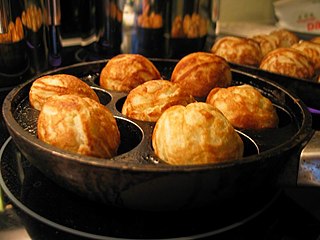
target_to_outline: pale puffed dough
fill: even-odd
[[[260,67],[261,69],[275,73],[289,76],[297,78],[310,79],[314,76],[315,72],[314,67],[309,58],[305,56],[302,52],[296,49],[292,48],[277,48],[266,55],[261,62]]]
[[[152,80],[144,83],[138,86],[129,92],[122,108],[122,113],[128,117],[138,120],[145,121],[155,122],[166,109],[174,105],[186,105],[190,103],[195,101],[193,97],[189,94],[181,89],[178,85],[166,80]]]
[[[128,92],[137,86],[145,82],[150,80],[161,79],[161,76],[158,70],[150,60],[143,56],[138,54],[120,54],[110,59],[101,72],[100,79],[100,86],[105,89],[110,90],[121,91]]]
[[[211,52],[215,53],[215,54],[220,56],[227,60],[228,62],[232,62],[237,64],[255,66],[259,66],[260,62],[262,58],[262,54],[261,49],[259,43],[252,39],[248,38],[237,37],[231,36],[227,36],[219,39],[215,42],[211,48]]]
[[[270,100],[262,95],[257,89],[250,85],[245,84],[238,86],[232,86],[228,88],[216,88],[211,91],[207,98],[206,102],[210,104],[219,109],[235,128],[248,129],[254,129],[273,128],[277,127],[279,121],[277,113],[275,108]]]
[[[110,158],[116,155],[118,147],[120,143],[120,133],[115,119],[111,112],[103,105],[89,98],[83,98],[76,95],[63,95],[59,96],[53,96],[44,104],[38,119],[37,132],[38,138],[47,143],[62,149],[76,153],[91,156],[105,158]]]
[[[152,137],[152,145],[157,156],[164,161],[173,165],[186,165],[199,164],[216,163],[238,159],[243,156],[243,143],[241,138],[221,112],[209,104],[201,102],[196,102],[185,106],[177,105],[169,108],[161,115],[155,126]]]
[[[231,71],[230,67],[226,60],[219,56],[212,53],[199,52],[195,52],[187,55],[180,60],[176,65],[172,73],[171,77],[171,81],[177,84],[185,91],[190,94],[194,97],[206,97],[212,88],[217,87],[225,87],[230,85],[232,80]]]
[[[99,98],[92,88],[80,79],[72,75],[64,74],[56,74],[54,75],[49,75],[41,77],[35,80],[32,85],[30,89],[29,95],[29,99],[31,106],[38,110],[41,110],[43,104],[52,96],[58,95],[71,94],[78,95],[82,97],[88,97],[98,102],[99,102]]]

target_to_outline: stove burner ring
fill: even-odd
[[[280,191],[276,191],[264,197],[262,201],[251,209],[237,216],[237,211],[245,208],[249,206],[241,206],[240,208],[232,207],[228,208],[228,214],[223,214],[227,220],[220,226],[207,226],[203,228],[202,224],[208,224],[213,221],[204,221],[209,217],[204,214],[210,214],[210,210],[204,209],[189,213],[180,217],[178,212],[155,213],[118,209],[97,203],[98,208],[94,207],[96,204],[80,198],[74,194],[65,191],[44,176],[25,159],[16,147],[10,136],[0,150],[0,184],[4,192],[16,207],[30,219],[36,220],[57,231],[77,236],[93,239],[110,239],[110,237],[123,238],[159,238],[159,234],[167,228],[173,228],[160,237],[163,239],[178,239],[187,238],[198,239],[216,235],[228,232],[247,223],[256,218],[268,209],[276,200],[280,196]],[[110,223],[111,228],[118,227],[118,229],[110,233],[101,232],[93,233],[96,229],[92,231],[86,225],[82,227],[81,223],[90,225],[90,216],[84,216],[85,222],[79,222],[71,216],[75,211],[78,215],[78,211],[94,215],[94,218],[98,219],[98,223],[91,223],[95,226],[101,224],[100,217],[104,220],[103,225],[96,227],[101,230],[102,226],[106,227]],[[193,217],[201,224],[187,234],[188,230]],[[166,218],[165,222],[170,221],[170,227],[160,225],[159,219],[159,215]],[[156,230],[152,231],[148,231],[140,227],[143,225],[152,226],[149,224],[155,224]],[[119,232],[119,230],[128,230],[128,225],[123,228],[122,224],[133,225],[134,230],[129,228],[134,233]],[[64,217],[50,216],[50,208],[54,213],[60,212]],[[220,222],[222,218],[218,215],[210,215],[212,220],[212,216]],[[77,226],[69,226],[61,219],[68,219],[65,221],[70,222]],[[61,200],[51,197],[56,195],[65,197]],[[175,227],[170,219],[178,220]],[[67,201],[71,201],[73,208],[69,213],[70,205]],[[105,208],[108,215],[104,215],[105,210],[100,208]],[[65,206],[65,209],[56,209],[63,206]],[[137,227],[136,222],[142,224]],[[23,189],[32,186],[29,190]],[[113,218],[109,222],[108,217]],[[237,217],[230,216],[231,213]],[[254,196],[258,197],[260,195],[256,194]],[[178,226],[182,226],[180,230]]]

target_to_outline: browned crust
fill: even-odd
[[[298,42],[299,40],[298,36],[294,33],[285,29],[278,29],[271,32],[270,35],[276,36],[279,40],[279,47],[281,48],[285,47],[284,48],[290,47],[294,44]]]
[[[260,48],[259,43],[254,40],[249,38],[244,38],[231,36],[227,36],[219,39],[215,42],[211,49],[212,52],[226,59],[227,61],[235,63],[244,65],[257,66],[259,65],[262,57],[262,53]]]
[[[152,137],[152,144],[156,155],[164,161],[170,164],[177,165],[203,164],[210,163],[215,163],[238,159],[242,157],[243,153],[243,143],[241,139],[227,119],[223,115],[221,112],[209,104],[201,102],[196,102],[186,106],[176,105],[166,110],[160,117],[155,126]]]
[[[100,80],[100,86],[106,89],[111,90],[128,92],[137,86],[147,81],[157,79],[161,79],[161,76],[159,72],[152,62],[144,56],[137,54],[119,54],[111,59],[101,71]]]
[[[298,78],[310,79],[314,76],[315,72],[313,65],[309,59],[309,58],[305,56],[302,52],[296,49],[292,48],[278,48],[267,54],[263,59],[260,64],[260,68],[264,70],[276,73],[290,76]]]
[[[53,96],[44,104],[38,119],[37,132],[39,139],[47,143],[62,149],[80,154],[104,158],[109,158],[116,155],[118,147],[120,143],[120,135],[116,121],[111,112],[104,106],[89,98],[84,98],[74,95],[62,95],[60,96]]]
[[[249,85],[245,84],[245,85],[236,86],[232,86],[227,88],[216,88],[211,91],[207,98],[206,102],[212,105],[221,111],[235,128],[244,129],[254,129],[273,128],[277,127],[279,120],[275,108],[270,100],[262,95],[258,90],[253,87]]]
[[[99,98],[92,88],[80,79],[72,75],[64,74],[56,74],[54,75],[49,75],[41,77],[35,80],[32,85],[30,89],[29,95],[29,99],[31,106],[38,110],[41,110],[43,104],[52,96],[58,95],[71,94],[78,95],[82,97],[88,97],[98,102],[99,102]]]
[[[320,36],[315,36],[317,37],[313,37],[312,39],[309,40],[312,42],[320,44]]]
[[[264,56],[271,51],[279,47],[280,41],[276,36],[272,35],[264,34],[259,34],[261,35],[256,35],[252,37],[252,39],[259,43],[262,55],[262,57]]]
[[[131,90],[126,99],[122,108],[122,113],[128,117],[139,120],[144,121],[148,121],[153,122],[157,121],[161,114],[167,109],[172,106],[177,105],[186,105],[190,103],[195,101],[193,97],[189,94],[182,90],[178,85],[171,82],[167,80],[152,80],[144,83]]]
[[[197,53],[192,53],[184,57],[178,62],[173,71],[171,77],[171,81],[179,85],[182,89],[190,94],[195,97],[206,97],[212,88],[220,86],[221,87],[225,87],[230,85],[232,80],[230,67],[225,59],[212,53],[196,52]]]
[[[304,55],[308,57],[313,64],[314,67],[316,71],[320,70],[320,44],[315,42],[309,41],[300,41],[297,43],[292,45],[291,48],[294,48],[301,51]]]

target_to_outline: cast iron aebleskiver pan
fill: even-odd
[[[58,184],[78,194],[93,200],[120,207],[144,210],[171,210],[201,207],[212,204],[218,204],[222,201],[239,196],[258,189],[274,187],[286,161],[306,143],[313,133],[311,116],[306,107],[300,100],[278,85],[236,70],[232,70],[233,84],[247,83],[256,87],[276,105],[280,121],[279,128],[256,131],[239,131],[245,143],[245,155],[242,159],[226,163],[186,166],[173,166],[163,163],[153,153],[151,142],[151,137],[154,124],[146,122],[131,120],[121,114],[121,108],[126,96],[125,93],[102,90],[97,84],[100,72],[108,60],[78,64],[58,69],[44,74],[68,73],[80,77],[95,89],[103,103],[114,113],[120,130],[121,142],[117,156],[111,159],[102,159],[75,154],[58,149],[39,140],[36,136],[36,126],[38,111],[30,107],[28,95],[32,83],[35,79],[30,80],[12,90],[7,96],[3,105],[3,115],[10,134],[20,150],[28,160],[48,177]],[[169,79],[176,62],[175,60],[151,59],[165,79]]]

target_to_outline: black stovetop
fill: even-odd
[[[150,239],[154,238],[167,239],[193,239],[197,238],[216,239],[300,239],[313,240],[320,239],[320,188],[310,187],[293,187],[281,189],[261,189],[250,197],[256,200],[254,205],[246,203],[245,199],[235,204],[231,202],[229,207],[220,211],[218,208],[210,209],[198,209],[180,212],[144,212],[112,208],[80,198],[54,184],[33,167],[23,157],[10,139],[1,115],[0,117],[0,161],[2,184],[6,187],[1,189],[3,211],[0,212],[0,239],[16,240],[37,239],[111,239],[115,238],[128,239]],[[10,89],[5,89],[0,92],[1,104],[4,97]],[[73,58],[64,64],[72,63]],[[70,49],[70,53],[74,53],[74,49]]]

